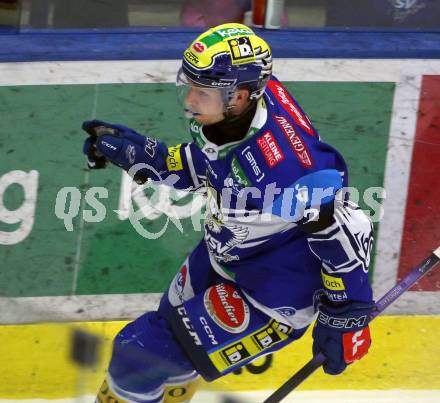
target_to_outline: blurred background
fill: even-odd
[[[226,22],[243,22],[246,18],[246,13],[252,9],[252,0],[79,0],[75,1],[65,0],[0,0],[0,26],[18,30],[30,28],[110,28],[180,26],[203,27],[216,25]],[[286,0],[282,8],[281,24],[283,28],[360,27],[379,28],[440,29],[440,4],[438,0]]]

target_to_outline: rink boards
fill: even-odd
[[[117,61],[111,62],[53,62],[0,64],[0,102],[5,111],[1,121],[0,200],[10,212],[27,203],[20,216],[0,216],[0,262],[0,322],[11,324],[48,321],[94,321],[86,326],[107,339],[103,363],[108,359],[109,341],[124,323],[95,321],[131,318],[155,306],[160,295],[187,254],[202,235],[188,215],[189,197],[181,195],[179,201],[183,236],[171,221],[164,235],[156,240],[144,239],[136,233],[124,214],[124,189],[122,175],[115,169],[89,173],[85,171],[81,150],[83,135],[79,129],[81,121],[94,117],[124,123],[174,144],[185,140],[173,83],[178,61]],[[439,238],[440,197],[437,174],[440,168],[440,142],[438,132],[440,63],[435,60],[278,60],[275,72],[294,94],[311,118],[325,140],[339,148],[347,159],[353,184],[362,191],[374,185],[387,188],[383,219],[375,226],[378,231],[372,277],[376,297],[380,296],[436,246]],[[373,329],[373,350],[368,358],[337,378],[320,375],[312,378],[304,387],[308,389],[440,389],[438,370],[440,353],[439,332],[440,275],[438,271],[430,276],[387,311],[401,316],[379,318]],[[78,372],[67,358],[68,326],[54,325],[0,326],[0,353],[9,368],[0,374],[0,398],[65,397],[74,395]],[[264,383],[246,369],[239,375],[231,375],[216,386],[221,389],[269,389],[276,386],[310,357],[310,336],[288,349],[289,354],[274,355],[271,368],[264,371]],[[78,188],[83,198],[72,221],[73,231],[69,232],[55,213],[57,193],[65,186]],[[92,186],[107,187],[109,195],[103,202],[107,216],[100,222],[86,222],[81,219],[83,211],[92,208],[83,200],[84,193]],[[156,232],[164,226],[167,216],[152,208],[144,221],[146,228]],[[88,374],[84,391],[92,394],[102,377],[102,367],[94,374]],[[411,314],[431,315],[416,318]],[[19,184],[26,184],[27,194]]]
[[[11,298],[2,302],[2,323],[32,322],[35,317],[48,320],[54,319],[51,307],[55,304],[62,309],[55,319],[74,320],[132,317],[133,313],[114,303],[110,310],[87,314],[86,306],[93,303],[94,295],[119,295],[162,292],[186,256],[202,236],[201,207],[186,194],[172,195],[163,188],[151,196],[141,224],[149,233],[156,234],[167,227],[165,233],[156,239],[146,239],[137,233],[128,219],[127,203],[130,199],[124,176],[115,168],[91,172],[85,170],[81,149],[84,136],[80,129],[81,122],[94,117],[127,124],[143,133],[154,135],[171,144],[189,140],[177,105],[174,81],[179,61],[115,61],[111,62],[53,62],[0,64],[0,95],[5,112],[0,123],[2,158],[0,162],[0,196],[5,209],[0,209],[0,258],[3,264],[0,274],[0,295]],[[385,187],[385,198],[375,195],[376,207],[383,207],[383,217],[375,223],[376,233],[375,255],[370,269],[376,295],[380,296],[434,248],[439,240],[440,189],[437,185],[440,166],[438,133],[440,62],[435,60],[381,60],[283,59],[276,64],[275,73],[293,93],[310,116],[324,140],[336,146],[346,158],[350,174],[350,185],[357,187],[361,206],[371,214],[379,215],[365,201],[368,191]],[[388,313],[438,313],[440,273],[434,273],[389,309]],[[100,199],[102,216],[96,220],[84,217],[97,214],[96,206],[91,206],[86,198],[87,191],[99,187],[108,193]],[[167,208],[177,212],[178,224],[166,217]],[[65,188],[76,190],[76,203],[67,195]],[[38,312],[20,309],[22,303],[33,306]],[[71,300],[65,296],[84,296]]]
[[[111,340],[116,333],[126,322],[96,322],[71,324],[27,325],[3,327],[0,331],[0,355],[7,369],[0,372],[0,399],[16,399],[37,398],[57,399],[94,393],[100,385],[109,356]],[[440,389],[440,349],[438,338],[440,331],[440,318],[436,316],[384,316],[376,319],[372,324],[373,343],[370,352],[366,358],[352,365],[346,372],[336,377],[327,376],[320,370],[306,381],[301,387],[301,391],[316,390],[403,390],[431,390]],[[244,368],[238,374],[231,374],[218,381],[204,385],[204,389],[223,392],[269,390],[278,387],[311,358],[311,335],[309,331],[303,338],[270,357],[264,358]],[[87,370],[82,371],[70,361],[68,347],[72,329],[85,329],[104,338],[104,345],[100,355],[101,359],[95,371]],[[440,390],[437,390],[435,397],[440,398]]]

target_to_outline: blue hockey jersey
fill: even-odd
[[[108,379],[120,387],[119,392],[136,388],[131,382],[145,378],[137,376],[124,381],[127,368],[133,369],[133,358],[123,353],[129,343],[140,345],[142,350],[152,346],[165,359],[168,370],[183,367],[185,379],[193,379],[197,372],[207,380],[213,380],[261,356],[277,350],[301,337],[315,318],[323,293],[336,304],[349,301],[372,302],[372,292],[368,280],[368,269],[373,239],[371,222],[361,209],[347,198],[344,189],[348,184],[348,170],[343,158],[334,148],[323,142],[307,116],[280,82],[273,77],[268,83],[262,98],[258,100],[253,118],[246,135],[239,141],[218,146],[207,139],[202,125],[193,120],[189,124],[194,142],[169,147],[153,138],[145,137],[126,127],[95,120],[84,122],[82,127],[91,136],[86,140],[84,151],[88,155],[90,167],[110,161],[127,171],[139,183],[151,180],[206,195],[206,213],[203,238],[185,260],[162,297],[157,312],[144,314],[119,334],[116,345],[122,349],[112,359]],[[167,342],[155,344],[156,334],[166,338]],[[137,370],[144,371],[146,363],[142,360]]]
[[[219,146],[207,140],[203,133],[203,127],[193,119],[189,126],[194,142],[170,147],[160,176],[165,180],[174,174],[174,187],[205,193],[207,197],[204,239],[212,268],[224,278],[235,282],[255,307],[271,317],[298,330],[313,322],[316,309],[313,300],[317,293],[324,291],[330,300],[338,303],[349,300],[372,301],[372,292],[368,280],[368,268],[373,239],[371,222],[359,207],[345,198],[342,189],[348,185],[348,172],[343,157],[331,146],[323,142],[307,116],[286,89],[276,78],[272,78],[258,104],[256,112],[246,136],[240,141]],[[332,219],[327,226],[316,231],[306,230],[308,224],[318,219],[324,208],[332,205]]]

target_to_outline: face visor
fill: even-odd
[[[210,83],[199,83],[188,78],[181,68],[177,75],[176,84],[179,102],[183,107],[186,118],[193,118],[215,116],[222,116],[230,109],[235,106],[230,104],[237,87],[233,84],[214,81],[210,80]]]

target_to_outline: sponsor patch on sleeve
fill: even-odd
[[[291,148],[300,162],[305,168],[309,168],[313,166],[312,158],[306,144],[301,137],[299,133],[293,126],[286,118],[282,116],[274,115],[274,119],[277,123],[283,132],[288,141]]]
[[[299,107],[292,98],[285,88],[280,83],[273,80],[268,81],[268,87],[276,97],[277,101],[281,103],[283,107],[299,126],[306,131],[306,133],[316,138],[316,134],[311,123],[309,119],[305,114]]]
[[[267,130],[261,137],[257,138],[257,143],[265,159],[268,166],[272,168],[285,159],[284,155],[279,145],[271,131]]]
[[[181,144],[172,147],[168,147],[168,155],[166,159],[166,164],[169,171],[178,171],[183,169],[183,165],[181,155]]]
[[[337,277],[331,276],[327,274],[322,271],[321,273],[323,282],[325,288],[334,291],[344,291],[345,289],[345,285],[342,279]]]
[[[251,185],[251,183],[249,179],[240,165],[236,156],[234,156],[231,162],[231,172],[234,179],[237,182],[245,187],[247,187]]]

